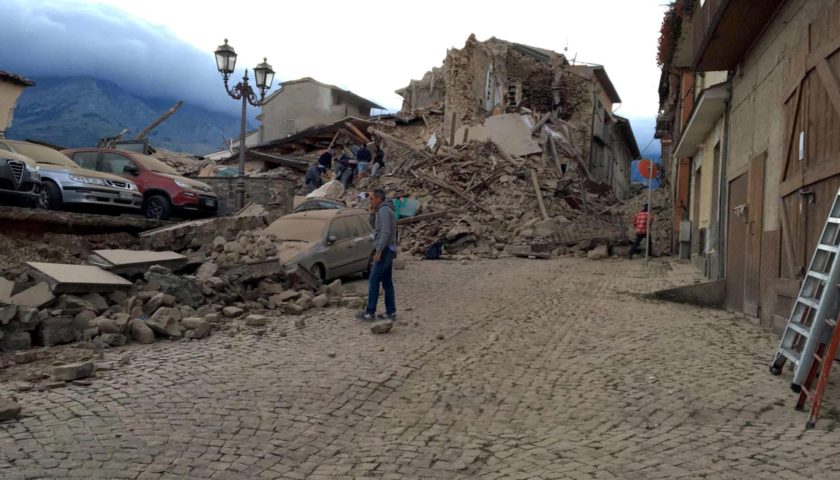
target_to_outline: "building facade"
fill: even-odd
[[[670,173],[676,207],[687,199],[678,193],[689,183],[687,209],[692,222],[691,245],[707,243],[704,234],[719,238],[717,267],[709,277],[726,279],[726,307],[760,320],[762,324],[780,331],[784,326],[840,183],[840,140],[836,140],[840,122],[840,3],[836,0],[770,0],[759,2],[744,0],[682,2],[682,25],[671,57],[664,67],[660,91],[661,110],[658,132],[673,169]],[[701,122],[709,132],[697,146],[703,158],[698,163],[690,122],[681,122],[686,109],[680,99],[686,77],[722,80],[694,94],[687,116]],[[714,174],[718,157],[720,182],[708,186],[703,176],[711,170]],[[693,216],[692,195],[702,203]],[[688,164],[689,182],[684,181],[682,164]],[[706,193],[711,194],[711,204],[705,205]]]
[[[0,71],[0,138],[4,138],[6,130],[11,127],[14,115],[14,111],[17,100],[25,88],[36,85],[33,81],[18,75],[3,71]]]
[[[266,98],[258,118],[261,124],[259,130],[258,145],[288,137],[313,126],[333,123],[347,117],[369,118],[372,109],[384,109],[382,107],[349,91],[306,77],[301,79],[280,83],[280,89]]]

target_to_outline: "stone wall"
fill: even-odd
[[[245,203],[256,203],[261,204],[270,209],[276,214],[281,215],[290,213],[292,209],[292,200],[294,196],[296,185],[292,182],[287,180],[271,178],[245,178]],[[200,177],[198,179],[210,185],[219,196],[219,216],[230,216],[236,213],[236,184],[238,179],[234,177]]]

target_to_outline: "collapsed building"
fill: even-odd
[[[628,119],[613,114],[613,107],[621,100],[604,67],[599,65],[572,65],[561,53],[493,38],[480,43],[472,34],[462,49],[450,49],[441,67],[432,69],[419,80],[412,80],[408,86],[397,91],[403,98],[402,114],[414,114],[429,110],[445,111],[442,134],[449,145],[460,145],[473,139],[468,132],[468,126],[479,124],[486,118],[506,113],[532,112],[553,113],[572,126],[573,139],[593,176],[597,181],[610,185],[618,199],[623,200],[630,195],[629,176],[630,162],[641,157]]]

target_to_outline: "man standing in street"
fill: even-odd
[[[375,251],[370,273],[368,301],[366,310],[357,314],[357,319],[370,321],[375,319],[380,287],[384,289],[386,313],[380,318],[396,321],[396,315],[395,294],[392,276],[393,268],[393,262],[397,254],[396,227],[396,215],[391,202],[387,200],[385,191],[381,189],[375,189],[371,196],[371,208],[374,220],[374,241]]]
[[[652,226],[654,220],[653,216],[649,211],[649,205],[645,204],[640,212],[636,213],[632,218],[632,222],[636,232],[635,240],[628,254],[628,259],[632,259],[633,255],[639,252],[642,240],[647,239],[648,256],[653,256],[652,242],[648,233],[650,226]]]

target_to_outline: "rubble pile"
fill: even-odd
[[[673,206],[670,191],[666,186],[651,191],[650,202],[650,208],[655,220],[652,225],[651,234],[655,252],[659,254],[670,251],[671,240],[673,235]],[[639,212],[648,201],[648,193],[646,189],[639,189],[638,193],[632,198],[624,202],[617,207],[617,211],[625,218],[631,218],[633,214]],[[632,231],[628,234],[632,235],[636,232]]]
[[[10,279],[19,279],[24,282],[28,268],[25,263],[30,261],[75,264],[82,264],[92,251],[105,248],[129,248],[137,245],[137,238],[127,233],[118,233],[83,235],[78,235],[51,233],[45,233],[42,237],[30,238],[24,235],[14,235],[0,233],[0,263],[0,275]]]

